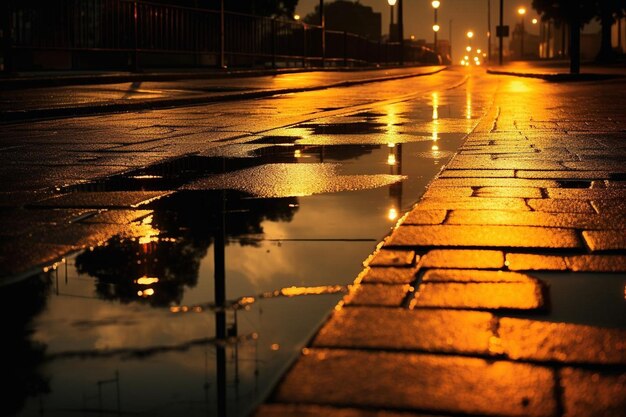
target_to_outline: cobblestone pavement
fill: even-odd
[[[626,416],[626,331],[623,324],[626,262],[626,164],[625,81],[555,84],[539,80],[502,77],[492,106],[457,154],[433,182],[424,196],[367,261],[354,286],[313,339],[256,416],[390,416],[411,415]],[[555,318],[559,295],[554,288],[573,285],[581,278],[598,288],[616,277],[619,285],[609,291],[621,317],[615,322]],[[594,315],[587,298],[571,308],[586,316]]]

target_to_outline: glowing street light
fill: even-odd
[[[294,14],[293,18],[295,19],[293,20],[299,21],[301,18],[299,14]]]
[[[434,24],[436,25],[433,25],[433,30],[435,33],[435,37],[436,35],[436,33],[440,30],[440,26],[438,24]]]
[[[538,19],[537,18],[533,18],[532,20],[532,24],[536,24],[538,23]]]
[[[472,39],[474,35],[475,34],[471,31],[468,31],[466,34],[466,35],[468,39]]]

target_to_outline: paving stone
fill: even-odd
[[[442,197],[447,198],[456,197],[454,198],[463,197],[471,197],[474,192],[473,187],[431,187],[423,194],[422,198],[440,198]]]
[[[362,283],[371,283],[394,284],[410,284],[416,279],[417,268],[406,268],[402,267],[398,268],[392,267],[367,267],[359,276]]]
[[[541,285],[536,282],[486,282],[482,283],[424,283],[420,285],[410,306],[417,307],[428,307],[495,310],[500,309],[513,309],[528,310],[540,308],[544,305]]]
[[[623,217],[626,212],[626,201],[616,200],[595,200],[591,202],[591,203],[598,213],[610,217],[617,216],[621,216]]]
[[[626,330],[621,329],[603,328],[585,325],[531,320],[504,317],[499,320],[498,334],[501,340],[502,351],[510,358],[515,360],[550,361],[557,361],[561,363],[595,364],[610,365],[626,364]]]
[[[427,271],[422,278],[422,282],[456,282],[460,283],[479,282],[518,282],[523,283],[532,282],[536,282],[535,278],[525,274],[503,271],[491,271],[467,269],[432,269]]]
[[[432,183],[430,187],[513,187],[521,187],[544,188],[552,187],[553,188],[557,188],[561,185],[558,181],[550,180],[528,179],[514,178],[439,178]]]
[[[430,225],[441,224],[445,219],[447,214],[447,210],[421,210],[418,208],[414,208],[403,221],[403,224],[408,225]]]
[[[470,156],[457,155],[447,166],[452,169],[478,169],[486,167],[490,169],[512,169],[535,170],[565,170],[571,167],[565,167],[558,162],[544,160],[530,159],[526,160],[522,159],[511,159],[507,160],[501,159],[495,160],[490,157]]]
[[[588,201],[563,199],[530,199],[526,201],[530,207],[535,211],[565,213],[591,213],[595,214],[596,212]]]
[[[372,255],[374,256],[367,262],[369,266],[394,266],[399,267],[403,266],[406,267],[414,265],[416,258],[415,251],[388,250],[382,249]]]
[[[74,249],[72,246],[34,242],[23,239],[6,242],[0,242],[0,283],[6,284],[9,278],[37,269],[50,264],[56,261]]]
[[[617,172],[622,173],[626,172],[626,166],[624,166],[623,162],[611,161],[601,161],[596,160],[592,161],[564,162],[562,163],[566,168],[574,170],[587,171],[607,171],[613,173]]]
[[[113,236],[125,234],[128,230],[128,237],[138,237],[132,233],[133,229],[121,224],[85,224],[75,223],[73,224],[47,229],[42,233],[35,236],[30,240],[36,240],[42,243],[47,243],[71,246],[75,249],[80,249],[91,246],[96,246],[104,243]]]
[[[538,199],[543,197],[542,194],[541,189],[537,188],[523,187],[513,187],[509,188],[505,187],[480,187],[474,192],[473,196],[478,197],[500,197],[523,198],[534,198]]]
[[[134,208],[148,203],[154,200],[165,196],[171,194],[171,192],[165,191],[112,191],[108,192],[80,192],[64,194],[37,202],[35,205],[39,207],[70,208]]]
[[[507,253],[505,263],[510,270],[515,271],[564,271],[568,269],[565,259],[561,256],[551,255],[527,254]]]
[[[145,217],[153,213],[151,210],[108,210],[80,220],[80,223],[90,223],[123,224],[127,224]]]
[[[437,225],[433,226],[402,226],[393,231],[385,246],[424,246],[429,247],[433,246],[454,247],[513,247],[528,248],[569,249],[581,248],[581,243],[574,231],[560,228],[541,228],[518,226],[480,226],[448,225]]]
[[[456,225],[500,225],[523,226],[538,226],[582,229],[605,229],[609,228],[622,229],[626,229],[626,213],[611,218],[597,214],[573,213],[524,212],[520,212],[497,210],[454,210],[449,213],[445,224]]]
[[[583,231],[582,235],[591,251],[625,250],[626,250],[626,233],[621,230],[607,230],[603,231]]]
[[[586,417],[591,416],[622,417],[626,408],[626,397],[624,393],[626,389],[626,372],[618,372],[610,374],[591,370],[585,370],[573,368],[565,368],[560,371],[560,382],[563,392],[564,417]]]
[[[609,188],[625,188],[626,186],[626,181],[611,180],[607,182],[608,189]]]
[[[494,317],[489,313],[484,312],[432,309],[418,309],[414,310],[364,307],[349,307],[334,312],[331,318],[318,333],[313,343],[314,347],[388,349],[395,350],[416,350],[432,352],[444,352],[478,354],[489,354],[489,339],[494,336],[492,331],[496,323]]]
[[[94,211],[77,209],[52,209],[48,210],[26,209],[12,209],[0,210],[0,237],[14,238],[29,233],[40,233],[43,228],[66,224],[80,217],[91,213],[95,213]]]
[[[460,268],[493,269],[501,268],[504,264],[504,256],[501,251],[485,250],[462,250],[440,249],[436,249],[428,252],[421,257],[420,265],[425,268]]]
[[[599,188],[591,189],[578,189],[548,188],[547,192],[550,198],[559,199],[582,199],[587,200],[610,199],[626,199],[626,189],[622,189],[618,188],[614,189],[603,189]]]
[[[253,416],[256,417],[346,417],[435,417],[431,415],[404,412],[395,412],[380,410],[371,410],[352,408],[342,408],[325,406],[290,404],[264,404],[259,407]],[[446,417],[439,414],[437,417]]]
[[[568,179],[581,180],[608,179],[611,174],[607,171],[531,171],[517,170],[515,175],[517,178],[536,179]]]
[[[449,209],[488,210],[501,210],[528,211],[530,210],[523,198],[493,198],[471,197],[457,197],[453,196],[448,198],[442,197],[422,198],[415,207],[421,210],[428,209]]]
[[[412,290],[411,285],[396,285],[374,284],[364,284],[362,285],[356,285],[349,294],[344,297],[344,302],[348,305],[383,306],[397,307],[401,305],[405,298],[408,292]]]
[[[446,413],[524,416],[551,416],[556,414],[556,402],[554,396],[554,374],[549,368],[503,361],[491,361],[475,358],[436,355],[345,350],[311,349],[307,355],[301,357],[284,379],[276,391],[275,400],[305,404],[341,404],[345,406],[373,407]]]
[[[594,254],[592,255],[583,255],[569,256],[565,257],[565,261],[569,269],[576,272],[626,272],[626,255],[604,255]]]
[[[440,174],[440,178],[471,178],[475,177],[484,178],[513,178],[515,175],[515,171],[511,169],[507,170],[494,170],[480,169],[464,170],[446,169]]]

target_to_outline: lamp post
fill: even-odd
[[[433,26],[434,38],[434,51],[437,55],[438,52],[437,41],[437,35],[440,28],[438,24],[438,9],[440,5],[440,1],[436,0],[433,0],[431,4],[434,10],[434,22]]]
[[[466,51],[469,52],[472,50],[472,39],[474,36],[474,35],[473,31],[468,31],[466,34],[467,39],[468,37],[468,46],[466,47]]]
[[[390,15],[389,36],[389,40],[392,41],[394,40],[393,31],[394,33],[394,7],[397,1],[398,0],[388,0],[388,3],[390,7]]]
[[[520,49],[520,59],[523,59],[524,55],[524,30],[525,32],[524,23],[524,17],[526,13],[526,9],[524,7],[520,7],[519,9],[518,7],[518,13],[521,17],[521,28]]]

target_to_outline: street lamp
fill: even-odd
[[[526,9],[524,7],[520,7],[517,12],[521,17],[521,28],[520,49],[520,59],[523,59],[524,55],[524,30],[525,32],[524,25],[524,17],[526,13]]]
[[[388,0],[388,3],[390,7],[390,18],[389,35],[390,41],[393,41],[393,29],[394,11],[394,7],[397,1],[398,0]]]
[[[434,22],[433,26],[434,38],[434,50],[436,54],[438,53],[437,42],[437,35],[440,28],[438,24],[438,9],[440,6],[440,1],[436,0],[433,0],[431,4],[434,10]]]

